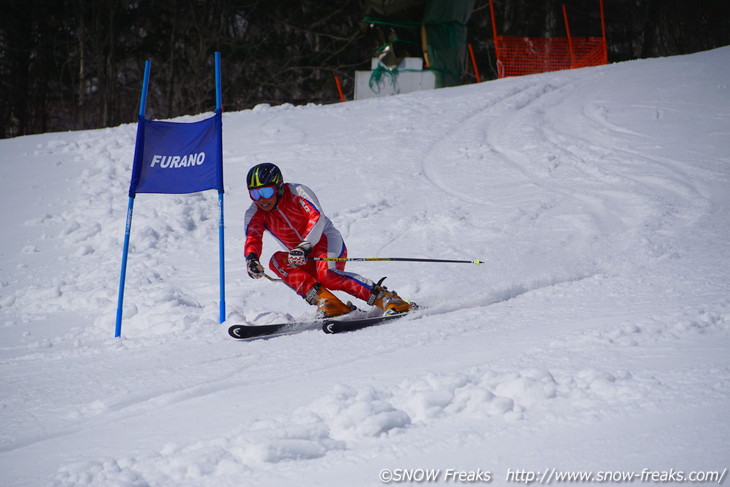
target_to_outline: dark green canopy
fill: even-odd
[[[436,87],[442,87],[459,85],[465,69],[466,59],[466,24],[473,10],[476,0],[364,0],[366,16],[364,20],[375,48],[375,57],[379,57],[384,65],[390,68],[395,68],[403,57],[423,57],[425,63],[436,75]]]

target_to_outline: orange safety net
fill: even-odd
[[[497,36],[497,62],[499,78],[539,73],[607,64],[607,47],[603,38],[598,37],[542,38],[529,37]]]

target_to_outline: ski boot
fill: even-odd
[[[330,318],[346,314],[356,309],[353,305],[344,303],[327,289],[320,284],[322,283],[317,283],[306,294],[305,299],[309,304],[316,305],[318,317],[323,318]]]
[[[384,311],[384,316],[397,314],[407,312],[415,307],[415,306],[402,299],[396,292],[388,290],[382,283],[385,279],[384,277],[372,288],[370,296],[367,302],[369,305],[377,307]]]

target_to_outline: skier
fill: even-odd
[[[383,286],[355,273],[345,272],[345,261],[311,261],[308,257],[343,258],[347,256],[347,250],[341,234],[323,212],[317,197],[311,189],[301,184],[285,183],[280,169],[273,163],[263,163],[250,168],[247,177],[247,185],[252,204],[245,214],[246,238],[244,248],[247,271],[251,278],[258,279],[265,275],[265,271],[259,260],[263,245],[262,239],[265,229],[272,233],[287,251],[274,252],[268,267],[290,287],[310,304],[318,306],[318,315],[324,318],[338,316],[352,311],[355,307],[342,302],[330,290],[343,291],[383,310],[385,315],[406,312],[412,308],[410,304]]]

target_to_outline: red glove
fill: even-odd
[[[295,266],[300,266],[305,265],[307,260],[307,256],[311,251],[312,245],[308,242],[304,241],[294,248],[295,249],[290,250],[288,258],[290,265]]]

